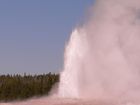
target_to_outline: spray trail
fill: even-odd
[[[80,98],[102,99],[109,100],[127,101],[138,102],[140,99],[140,0],[98,0],[95,5],[92,12],[88,22],[81,27],[74,30],[70,38],[70,40],[66,48],[64,70],[61,74],[60,84],[59,91],[59,95],[63,97]]]

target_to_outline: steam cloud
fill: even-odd
[[[66,47],[64,66],[64,70],[61,74],[58,96],[64,98],[76,98],[81,100],[86,99],[97,100],[101,100],[115,102],[116,105],[120,104],[125,105],[131,103],[140,105],[140,1],[138,0],[96,0],[96,4],[92,7],[91,13],[87,22],[82,26],[77,28],[73,31],[68,44]],[[30,101],[23,104],[11,104],[14,105],[33,105],[31,104],[43,105],[49,101],[46,99],[42,99],[38,101]],[[94,105],[92,102],[86,105]],[[57,101],[55,100],[51,102],[57,103]],[[101,105],[107,105],[106,103]],[[82,105],[80,104],[74,104],[77,105]],[[58,104],[57,105],[61,104],[61,102]],[[51,103],[50,104],[56,104]]]
[[[74,30],[72,34],[69,42],[66,48],[64,70],[61,75],[61,80],[60,84],[59,93],[62,97],[81,98],[86,98],[106,100],[110,100],[124,102],[130,101],[133,102],[140,102],[140,1],[138,0],[98,0],[95,5],[92,12],[88,22],[81,27]]]

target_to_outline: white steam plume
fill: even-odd
[[[88,22],[81,27],[74,30],[72,34],[69,42],[66,48],[64,70],[61,75],[61,79],[59,91],[59,95],[63,97],[80,98],[86,98],[97,99],[121,101],[122,102],[127,101],[131,101],[138,102],[140,99],[140,1],[138,0],[97,0],[96,4],[93,9],[90,17]]]

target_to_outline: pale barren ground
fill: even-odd
[[[116,105],[116,104],[108,102],[98,101],[93,100],[95,101],[91,100],[93,101],[90,100],[86,100],[72,99],[66,99],[52,98],[42,98],[38,99],[34,99],[27,101],[23,102],[19,102],[7,103],[0,103],[0,105]]]

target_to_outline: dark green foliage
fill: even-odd
[[[18,75],[0,75],[0,101],[5,101],[20,100],[29,98],[34,96],[38,96],[47,95],[52,87],[56,82],[59,82],[59,76],[58,74],[54,74],[48,73],[49,74],[37,75],[33,75],[35,76],[29,75],[24,74],[24,76]]]

